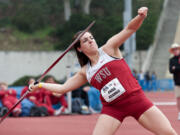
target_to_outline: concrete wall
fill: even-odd
[[[31,75],[36,76],[41,74],[60,56],[61,52],[12,52],[8,52],[0,51],[0,82],[3,81],[8,82],[6,83],[11,84],[18,79],[26,75]],[[77,60],[76,55],[72,52],[68,52],[59,62],[49,73],[51,75],[55,76],[56,79],[60,80],[67,76],[68,73],[73,71],[74,72],[78,71],[79,70],[79,66],[77,64]],[[133,65],[135,69],[139,71],[140,70],[146,56],[146,52],[142,51],[144,52],[136,52],[133,59]],[[68,71],[67,66],[71,64],[71,68]]]
[[[60,56],[61,52],[0,52],[0,81],[4,81],[10,84],[12,83],[19,78],[25,75],[31,75],[36,76],[42,74],[56,59]],[[72,53],[68,52],[59,62],[49,73],[50,74],[54,76],[55,76],[56,79],[63,79],[67,74],[66,66],[70,64],[74,65],[74,64],[76,61],[76,59],[72,59],[76,56]]]

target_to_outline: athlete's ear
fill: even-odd
[[[78,46],[77,50],[80,52],[82,52],[82,51]]]

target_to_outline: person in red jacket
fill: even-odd
[[[13,89],[8,89],[8,84],[4,82],[1,82],[0,85],[0,98],[1,100],[3,105],[9,109],[11,109],[13,106],[18,100],[18,98],[16,96],[17,94],[15,90]],[[16,117],[20,115],[22,110],[21,109],[21,104],[18,104],[15,108],[12,113],[14,117],[15,116]]]
[[[60,103],[61,105],[61,106],[58,110],[57,112],[60,114],[61,113],[65,113],[63,112],[67,111],[67,105],[68,107],[67,102],[67,100],[66,102],[65,96],[60,94],[51,92],[46,90],[44,90],[45,96],[45,100],[46,104],[50,105],[50,106]],[[56,82],[53,76],[48,76],[45,80],[46,83],[56,83]]]

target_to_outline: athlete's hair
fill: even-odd
[[[82,67],[88,63],[89,59],[83,52],[78,51],[78,49],[80,46],[80,39],[74,46],[74,48],[76,52],[77,57],[80,65]],[[84,31],[80,31],[78,32],[74,35],[73,40],[74,40]],[[92,32],[87,31],[90,33]]]

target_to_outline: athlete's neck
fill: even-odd
[[[99,59],[99,52],[97,50],[97,52],[88,56],[88,57],[90,60],[91,66],[92,66],[96,65]]]

